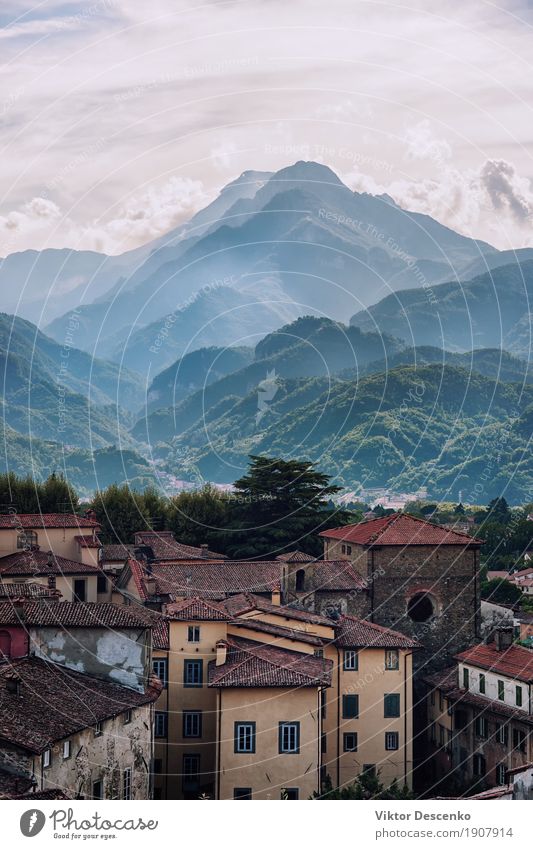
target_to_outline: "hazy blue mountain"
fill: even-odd
[[[22,358],[29,373],[31,369],[35,379],[37,375],[51,382],[58,382],[73,392],[90,399],[92,403],[99,405],[117,405],[133,412],[139,410],[144,402],[143,386],[139,376],[125,368],[121,369],[115,363],[94,358],[75,347],[77,328],[75,319],[71,322],[67,337],[59,344],[44,334],[32,322],[0,312],[0,352]],[[5,395],[7,374],[2,375],[3,392]]]
[[[410,290],[390,295],[375,305],[357,313],[351,319],[352,324],[364,330],[376,328],[406,340],[407,344],[417,346],[434,345],[453,350],[470,350],[474,348],[501,348],[521,356],[529,357],[531,326],[529,313],[533,289],[533,260],[522,263],[502,266],[464,283],[451,282],[435,286],[428,290]]]
[[[155,409],[175,405],[189,395],[246,366],[254,359],[254,349],[246,346],[225,348],[212,346],[190,352],[157,375],[150,385],[147,396],[147,403],[148,409]]]
[[[392,290],[441,282],[461,274],[463,269],[486,254],[498,254],[490,245],[464,237],[424,215],[403,210],[387,197],[351,192],[328,167],[312,162],[299,162],[272,175],[242,175],[205,211],[161,243],[131,277],[115,288],[112,299],[105,298],[81,309],[78,345],[92,351],[98,338],[97,354],[109,356],[118,335],[121,339],[186,306],[198,291],[226,285],[248,295],[259,294],[262,299],[292,301],[291,317],[315,313],[346,321],[358,308],[374,303]],[[47,330],[57,340],[64,335],[65,319],[58,319]],[[146,355],[141,367],[145,372],[150,358]]]
[[[224,399],[167,444],[155,446],[156,454],[180,476],[230,483],[246,466],[248,453],[288,457],[305,456],[336,477],[338,483],[353,490],[361,486],[385,486],[412,491],[425,484],[432,496],[457,500],[460,490],[466,500],[484,472],[484,499],[503,493],[513,502],[525,500],[533,470],[533,461],[528,445],[533,424],[533,386],[494,380],[456,366],[434,364],[417,367],[401,367],[357,380],[332,382],[322,377],[305,380],[279,379],[276,395],[272,398],[261,422],[256,422],[257,393]]]

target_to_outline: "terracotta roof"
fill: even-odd
[[[72,798],[72,796],[68,795],[65,791],[58,788],[50,788],[50,789],[32,792],[27,793],[17,797],[16,798],[23,800],[68,800]]]
[[[34,657],[30,657],[0,665],[0,738],[35,753],[40,753],[52,744],[96,723],[120,714],[129,709],[150,703],[156,700],[161,692],[162,686],[158,679],[152,679],[146,693],[140,693],[122,686],[71,670]],[[7,679],[15,674],[20,682],[19,695],[7,691]]]
[[[233,617],[237,617],[248,612],[255,610],[267,613],[271,613],[283,619],[290,619],[299,620],[319,625],[334,627],[332,620],[326,617],[297,607],[282,605],[276,605],[264,598],[250,593],[243,593],[229,597],[221,603],[229,614]]]
[[[214,552],[200,547],[190,546],[177,541],[172,533],[167,531],[156,532],[142,531],[134,534],[135,546],[145,546],[151,550],[151,554],[154,560],[171,561],[197,559],[206,560],[221,560],[226,559],[225,555]]]
[[[133,549],[133,546],[127,547],[129,546],[118,544],[108,544],[102,546],[102,561],[107,562],[124,562],[130,558],[131,554],[130,549]]]
[[[222,605],[197,597],[193,598],[186,598],[167,605],[165,609],[165,613],[169,618],[174,619],[188,621],[219,620],[228,620],[231,618]]]
[[[451,530],[404,513],[395,513],[384,517],[374,519],[321,532],[320,536],[366,546],[373,545],[480,545],[484,542],[461,532]]]
[[[278,555],[276,558],[276,560],[289,563],[299,563],[311,562],[317,558],[315,558],[305,553],[298,550],[293,551]]]
[[[342,616],[337,622],[338,629],[335,643],[341,647],[371,647],[394,648],[420,648],[421,644],[416,640],[396,631],[350,616]]]
[[[299,641],[320,647],[327,644],[328,640],[311,633],[277,624],[255,619],[238,619],[229,623],[229,626],[242,629],[247,629],[294,641]]]
[[[24,601],[19,606],[9,601],[0,601],[0,625],[18,625],[22,623],[29,627],[39,627],[58,626],[66,628],[81,627],[116,628],[152,628],[162,616],[158,613],[140,606],[118,605],[107,603],[79,603],[56,601]]]
[[[208,669],[208,687],[242,687],[246,688],[265,687],[307,687],[330,686],[333,662],[326,659],[253,641],[231,636],[227,641],[227,662],[217,667],[216,661],[210,661]]]
[[[44,585],[35,582],[13,583],[0,583],[0,599],[20,599],[24,598],[35,599],[44,599],[42,598],[55,599],[60,598],[62,594],[59,590],[50,588]]]
[[[17,576],[48,575],[52,574],[58,575],[90,573],[95,574],[100,573],[100,569],[96,565],[85,564],[42,551],[27,551],[23,550],[0,558],[0,576],[7,576],[12,575]]]
[[[456,659],[461,662],[480,667],[522,681],[533,683],[533,651],[524,647],[513,645],[503,651],[498,651],[494,642],[487,644],[479,644],[459,654]]]
[[[317,561],[314,568],[314,573],[313,586],[316,590],[331,591],[362,591],[367,589],[367,584],[351,563],[346,560],[331,560],[327,561]]]
[[[94,537],[89,535],[78,535],[74,538],[81,548],[97,548],[97,549],[101,547],[101,543],[98,537]]]
[[[525,577],[529,575],[533,575],[533,566],[528,567],[530,568],[525,568],[521,570],[515,572],[507,576],[512,580],[518,577],[520,578]]]
[[[130,561],[130,567],[137,587],[142,586],[139,597],[147,598],[145,579],[154,578],[157,595],[169,595],[173,597],[193,596],[218,600],[224,599],[228,595],[244,591],[269,593],[279,586],[280,572],[280,564],[276,561],[256,561],[250,562],[226,560],[217,564],[215,563],[192,561],[184,563],[152,563],[149,575],[139,561]]]
[[[0,529],[10,528],[19,529],[70,528],[100,528],[99,523],[95,520],[74,514],[61,514],[57,513],[43,514],[18,514],[0,514]]]
[[[489,580],[502,579],[512,581],[513,577],[509,572],[501,570],[487,570],[487,579]]]

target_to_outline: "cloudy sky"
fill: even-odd
[[[119,252],[146,242],[182,222],[218,193],[220,187],[247,169],[275,170],[299,159],[315,159],[329,165],[355,190],[387,192],[407,208],[431,214],[459,231],[486,239],[500,248],[533,245],[533,2],[524,0],[467,0],[405,0],[398,2],[347,0],[224,0],[203,3],[199,0],[89,0],[82,2],[2,0],[0,11],[2,74],[0,101],[0,256],[22,249],[65,246]]]

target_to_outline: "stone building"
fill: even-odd
[[[366,587],[367,616],[370,620],[386,627],[396,629],[420,641],[424,648],[416,657],[417,668],[425,671],[446,667],[460,650],[472,644],[479,638],[480,618],[479,559],[480,540],[400,512],[385,517],[322,532],[325,561],[335,561],[339,558],[348,559]],[[365,593],[349,593],[342,602],[347,611],[361,616]],[[318,593],[321,588],[315,576],[310,578]],[[291,586],[296,586],[297,576],[291,579]],[[312,576],[315,566],[308,564]]]

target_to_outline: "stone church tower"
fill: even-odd
[[[480,615],[479,568],[479,550],[482,542],[465,534],[401,513],[325,531],[321,535],[324,541],[324,560],[330,562],[349,561],[366,585],[368,604],[368,617],[372,622],[404,633],[419,640],[424,649],[415,653],[415,667],[423,673],[442,668],[451,662],[455,654],[479,640]],[[361,615],[361,610],[351,610],[348,602],[348,614]],[[315,587],[317,594],[315,605],[319,601],[320,587]],[[363,599],[359,595],[358,608]]]

